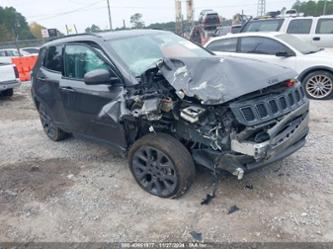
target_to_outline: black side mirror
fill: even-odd
[[[84,75],[84,82],[88,85],[95,85],[110,84],[110,86],[115,79],[115,77],[118,78],[118,77],[109,71],[105,69],[96,69],[94,70],[89,72]]]
[[[292,55],[292,54],[285,51],[286,52],[277,52],[275,55],[278,57],[291,57]]]

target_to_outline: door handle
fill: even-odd
[[[60,88],[62,91],[71,92],[75,92],[75,90],[71,87],[62,87]]]
[[[316,41],[320,41],[320,37],[314,37],[313,40]]]

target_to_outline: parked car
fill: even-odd
[[[13,95],[14,89],[20,85],[19,75],[15,65],[11,64],[0,63],[0,96],[4,96],[8,97]]]
[[[242,58],[249,58],[261,60],[266,62],[273,63],[292,68],[298,73],[298,78],[302,83],[305,88],[308,97],[321,100],[333,97],[333,51],[329,49],[321,49],[292,35],[277,33],[241,33],[238,34],[215,38],[211,40],[206,44],[206,48],[221,56],[230,55],[236,56]]]
[[[210,10],[204,10],[200,12],[199,23],[200,24],[205,28],[203,29],[210,30],[210,29],[214,30],[219,26],[221,25],[221,21],[219,15],[216,11]]]
[[[23,47],[25,48],[21,48],[20,50],[23,55],[28,55],[26,56],[33,55],[38,55],[39,51],[39,47]]]
[[[279,17],[275,18],[253,19],[246,23],[242,28],[241,32],[279,32],[283,33],[292,34],[298,37],[303,40],[311,43],[319,47],[326,48],[333,48],[333,15],[325,15],[327,16],[313,17],[291,17],[283,18]]]
[[[0,63],[11,63],[12,61],[11,57],[16,57],[20,56],[19,51],[18,53],[17,49],[0,49]]]
[[[282,159],[300,149],[305,143],[305,139],[308,133],[308,118],[309,104],[302,87],[295,79],[296,74],[293,70],[272,64],[247,59],[227,58],[222,59],[200,47],[170,32],[147,30],[134,30],[73,36],[52,41],[44,45],[41,49],[38,60],[32,74],[32,96],[40,115],[42,125],[47,136],[54,141],[60,141],[72,134],[95,140],[110,145],[128,157],[130,169],[137,183],[146,191],[154,195],[166,198],[174,198],[183,195],[194,180],[195,164],[204,166],[213,171],[225,170],[242,179],[243,173]]]

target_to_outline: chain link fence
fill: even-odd
[[[16,41],[0,42],[0,49],[12,48],[16,48],[33,47],[39,47],[43,45],[44,43],[48,41],[48,39],[33,39],[31,40],[22,40]]]

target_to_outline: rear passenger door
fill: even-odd
[[[286,33],[289,34],[294,35],[305,41],[312,43],[312,39],[311,32],[313,25],[313,19],[307,18],[309,19],[303,18],[305,19],[290,19]]]
[[[40,54],[39,65],[40,68],[34,72],[35,76],[33,77],[34,81],[34,89],[39,97],[38,101],[42,102],[46,107],[50,113],[57,127],[68,130],[68,121],[64,112],[64,107],[61,98],[59,90],[59,86],[64,68],[63,67],[63,44],[60,45],[53,45],[43,49]]]
[[[87,85],[84,81],[84,75],[96,69],[105,69],[112,71],[113,69],[102,54],[103,52],[86,44],[80,43],[75,44],[66,44],[64,51],[64,75],[60,85],[60,90],[67,118],[70,122],[72,132],[113,144],[123,146],[126,144],[122,127],[119,123],[114,122],[110,117],[103,112],[103,107],[117,98],[122,92],[123,86],[119,77],[119,84],[113,84],[91,85]]]
[[[328,18],[320,17],[318,19],[315,31],[315,33],[313,36],[313,44],[317,45],[318,47],[329,48],[333,48],[333,18]]]

